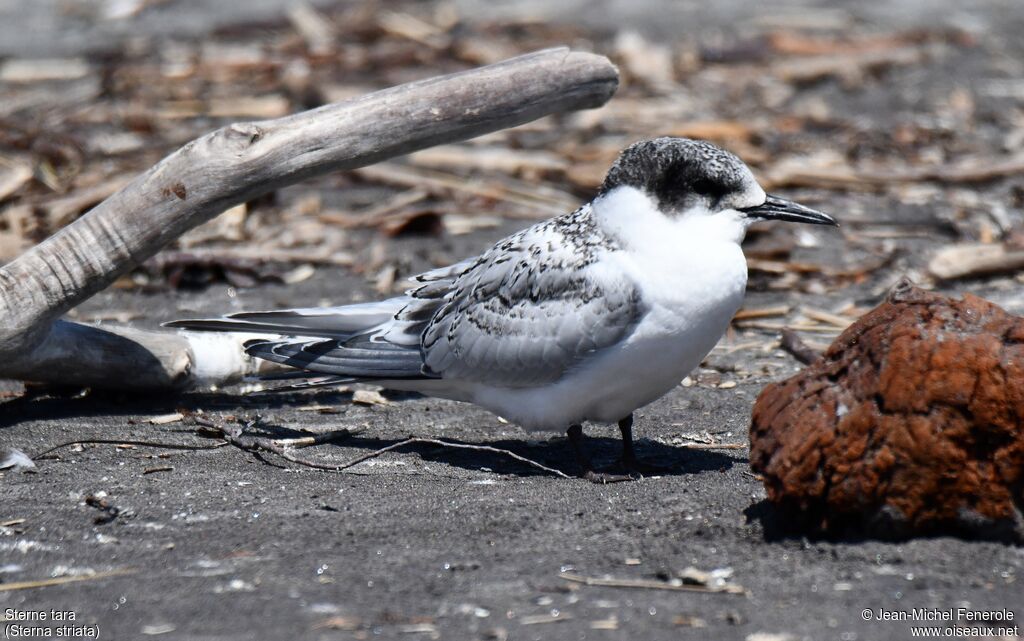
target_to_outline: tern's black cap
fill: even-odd
[[[630,186],[651,194],[665,210],[680,210],[692,205],[698,199],[704,199],[713,204],[729,194],[746,190],[754,178],[744,162],[733,154],[705,141],[671,137],[662,137],[636,143],[625,149],[610,169],[600,189],[601,196],[620,186]]]

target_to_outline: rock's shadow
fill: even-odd
[[[743,512],[748,524],[757,522],[761,525],[764,539],[770,542],[777,542],[785,540],[804,538],[799,529],[787,516],[766,498],[745,508]]]
[[[744,512],[748,524],[756,521],[761,524],[764,541],[779,542],[789,540],[802,540],[838,543],[859,544],[873,541],[889,543],[905,542],[917,538],[930,538],[954,537],[970,541],[989,541],[1013,545],[1024,545],[1024,535],[1008,522],[975,524],[958,522],[945,523],[940,526],[915,531],[878,517],[864,516],[863,520],[848,517],[837,526],[824,532],[804,520],[805,514],[779,507],[765,499],[747,507]]]

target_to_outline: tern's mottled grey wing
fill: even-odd
[[[306,313],[304,319],[314,319],[328,330],[336,327],[342,329],[333,333],[310,333],[305,330],[296,337],[279,340],[254,340],[247,343],[246,350],[249,355],[291,366],[308,373],[326,374],[351,380],[436,378],[425,370],[420,342],[423,331],[458,277],[475,263],[474,259],[421,274],[414,279],[419,285],[403,296],[376,303],[325,309],[320,317],[312,310],[297,310]],[[357,325],[359,318],[372,318],[372,324]],[[375,305],[387,315],[375,316],[371,313]],[[294,310],[286,310],[288,320],[294,324]],[[248,322],[259,320],[260,316],[248,314]],[[348,309],[355,311],[355,322],[349,318]],[[321,340],[310,336],[325,336]],[[194,321],[188,327],[197,327]]]
[[[572,213],[534,226],[506,239],[484,254],[449,283],[443,298],[422,333],[422,349],[425,373],[447,378],[465,379],[512,387],[542,384],[557,380],[586,356],[620,341],[631,331],[644,311],[638,288],[624,276],[611,276],[609,270],[594,269],[597,259],[619,249],[599,232],[592,220],[589,205]]]

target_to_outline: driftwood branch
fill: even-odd
[[[56,319],[162,249],[181,234],[237,204],[310,177],[342,169],[352,169],[428,147],[522,124],[548,114],[599,106],[609,99],[617,87],[617,71],[605,57],[561,48],[537,52],[478,69],[414,82],[276,120],[232,124],[188,143],[65,228],[0,269],[0,377],[117,388],[190,387],[207,383],[229,383],[253,372],[254,365],[242,357],[235,337],[198,339],[196,335],[106,328],[102,330]],[[237,362],[211,361],[206,353],[238,353]]]

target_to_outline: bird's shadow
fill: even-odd
[[[41,394],[29,394],[0,404],[0,430],[27,421],[150,415],[173,412],[184,406],[195,408],[252,413],[268,409],[286,408],[296,403],[295,393],[248,395],[190,393],[186,395],[141,396],[132,394],[95,392],[85,396],[76,395],[77,390],[58,390],[50,388]],[[658,468],[644,476],[677,476],[717,470],[722,472],[743,459],[715,452],[668,445],[641,437],[635,441],[636,453],[641,462]],[[411,443],[400,451],[415,453],[424,460],[442,463],[469,470],[524,477],[543,476],[549,473],[500,452],[488,450],[446,447],[430,443]],[[574,477],[580,472],[572,449],[567,439],[552,438],[548,443],[524,439],[481,440],[470,444],[507,451]],[[584,445],[595,467],[613,472],[622,470],[617,464],[622,448],[620,438],[588,437]],[[363,434],[342,440],[334,444],[337,448],[361,450],[367,453],[399,443],[404,438],[383,438]],[[309,435],[307,431],[276,423],[262,422],[246,429],[253,435],[275,438],[292,438]],[[352,393],[326,390],[312,394],[300,392],[302,404],[317,403],[345,406]],[[411,395],[388,393],[389,399],[400,400]],[[304,455],[315,456],[314,450],[307,450]]]
[[[400,451],[416,453],[422,460],[441,463],[468,470],[524,477],[545,476],[550,473],[509,456],[503,452],[508,452],[572,476],[580,473],[572,448],[567,439],[554,438],[545,443],[523,439],[507,439],[470,442],[445,438],[438,439],[458,445],[483,446],[493,449],[472,449],[445,446],[430,442],[412,442]],[[678,476],[710,471],[724,471],[742,459],[715,452],[668,445],[647,439],[636,439],[634,446],[638,458],[642,463],[658,467],[656,471],[643,476]],[[620,438],[588,437],[584,444],[596,468],[613,472],[627,472],[618,463],[622,447]],[[382,438],[364,435],[358,435],[333,443],[338,448],[357,449],[367,453],[383,449],[402,442],[404,438]],[[307,434],[286,426],[262,424],[258,435],[274,438],[289,438]]]

